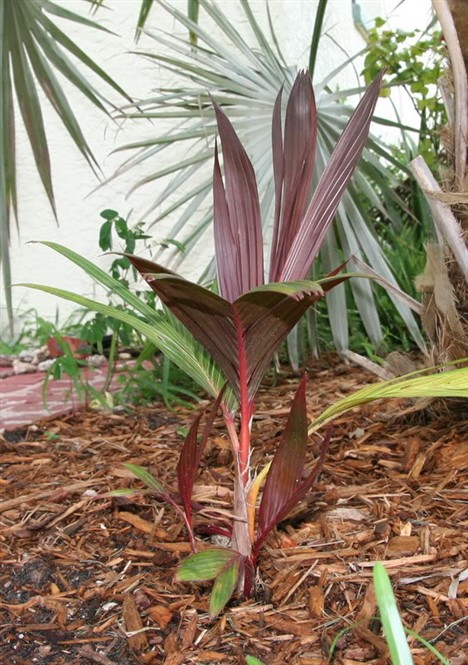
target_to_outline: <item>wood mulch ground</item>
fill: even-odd
[[[468,421],[455,421],[446,409],[438,419],[401,415],[408,405],[400,401],[370,405],[337,420],[330,453],[318,485],[307,501],[268,540],[260,564],[257,599],[232,602],[225,613],[214,621],[208,619],[208,588],[173,583],[175,567],[188,550],[186,535],[171,509],[144,496],[133,500],[100,498],[108,490],[139,483],[128,478],[120,463],[129,461],[146,466],[170,486],[175,486],[175,466],[184,430],[195,413],[182,407],[169,411],[157,404],[127,413],[85,412],[44,421],[28,429],[6,433],[0,445],[0,663],[16,665],[106,665],[244,663],[248,653],[271,665],[287,664],[318,665],[329,662],[345,665],[387,662],[387,648],[380,629],[371,581],[373,561],[385,560],[406,625],[437,647],[455,665],[467,663],[467,539]],[[266,459],[276,447],[298,379],[285,376],[278,385],[260,392],[254,426],[255,444],[254,465]],[[311,366],[308,409],[311,417],[336,398],[376,379],[364,371],[329,359]],[[196,489],[197,500],[229,508],[232,484],[230,452],[220,422],[207,451]],[[435,663],[438,659],[414,638],[410,641],[416,665]],[[311,457],[318,447],[317,439],[311,442]]]

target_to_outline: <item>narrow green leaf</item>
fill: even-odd
[[[231,597],[235,589],[239,578],[240,568],[240,559],[237,557],[228,563],[217,577],[214,583],[210,599],[210,605],[209,609],[210,617],[213,618],[219,614]]]
[[[154,0],[141,0],[140,9],[137,21],[137,25],[135,33],[135,41],[137,43],[144,28],[153,4]]]
[[[338,415],[363,404],[382,398],[434,398],[461,397],[468,398],[468,367],[461,367],[427,375],[427,372],[438,368],[429,368],[393,379],[368,386],[334,403],[320,414],[309,427],[309,433],[315,431],[324,424]],[[456,362],[460,364],[467,363],[468,357]],[[425,375],[421,376],[424,371]]]
[[[145,468],[138,465],[133,464],[129,463],[125,463],[123,466],[133,474],[137,478],[143,482],[148,488],[156,491],[162,494],[166,494],[167,492],[163,484],[149,472]]]
[[[413,665],[413,661],[398,609],[396,601],[388,574],[383,564],[379,562],[373,567],[373,577],[377,602],[379,607],[382,622],[393,665]]]
[[[263,662],[252,656],[248,655],[244,658],[246,658],[247,665],[265,665]]]
[[[99,496],[104,497],[119,497],[123,496],[123,497],[141,494],[141,490],[136,489],[132,488],[122,488],[120,489],[112,490]]]
[[[188,8],[187,14],[189,19],[194,23],[198,23],[199,13],[199,0],[187,0]],[[195,46],[197,45],[197,33],[190,29],[189,34],[189,40],[192,45]]]
[[[223,548],[208,549],[190,556],[181,563],[177,570],[175,580],[183,582],[197,582],[215,579],[222,571],[226,565],[239,557],[239,554],[235,551]]]

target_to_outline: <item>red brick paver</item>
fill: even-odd
[[[43,384],[46,374],[41,372],[6,377],[0,380],[0,430],[11,430],[31,424],[43,418],[62,413],[69,413],[84,407],[85,401],[77,395],[70,377],[66,376],[60,379],[50,379],[47,388],[46,404],[43,399]],[[107,369],[107,365],[96,369],[83,369],[81,378],[98,390],[104,386]]]

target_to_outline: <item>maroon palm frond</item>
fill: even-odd
[[[218,158],[217,148],[215,154],[214,177],[213,185],[214,197],[213,218],[216,260],[219,285],[221,295],[232,303],[243,293],[264,283],[263,252],[263,239],[260,214],[260,207],[255,174],[251,163],[229,120],[217,104],[213,102],[215,110],[223,154],[224,184]]]
[[[178,484],[179,493],[186,516],[188,524],[192,527],[192,497],[196,474],[200,464],[201,458],[213,425],[225,389],[223,388],[211,408],[206,422],[203,431],[200,441],[198,441],[198,432],[202,413],[197,417],[192,424],[186,437],[182,448],[177,466]]]
[[[293,402],[285,431],[270,468],[265,485],[259,510],[257,536],[253,550],[253,558],[255,559],[268,533],[281,521],[285,518],[290,511],[306,494],[317,479],[322,468],[327,451],[331,435],[331,428],[327,433],[321,447],[321,452],[306,480],[302,480],[305,462],[307,446],[307,428],[306,389],[307,377],[303,377],[300,383]]]
[[[238,341],[236,328],[232,320],[232,306],[228,301],[202,287],[168,271],[160,265],[133,255],[127,255],[132,264],[143,276],[149,285],[157,294],[170,311],[177,317],[208,352],[219,366],[233,389],[238,392],[238,360],[237,355]]]
[[[282,137],[281,112],[281,90],[274,106],[272,129],[273,163],[275,183],[275,217],[270,262],[270,281],[277,280],[292,243],[297,233],[306,208],[310,191],[314,166],[317,131],[317,115],[313,90],[309,73],[303,70],[296,78],[289,97],[286,112],[284,136],[284,143]]]
[[[127,255],[136,269],[141,272],[149,284],[172,313],[182,322],[218,365],[238,398],[252,401],[273,355],[279,346],[309,307],[322,297],[324,293],[343,281],[350,278],[346,275],[337,275],[333,280],[324,282],[323,286],[318,283],[305,280],[283,284],[268,284],[253,289],[231,303],[208,290],[179,276],[148,260],[131,255]]]
[[[306,388],[307,378],[305,375],[300,383],[295,396],[284,433],[271,465],[266,481],[258,514],[258,540],[263,540],[266,535],[277,522],[278,517],[282,512],[284,506],[289,500],[299,485],[304,467],[306,453],[307,437]]]
[[[359,160],[367,138],[372,117],[378,97],[383,73],[383,71],[367,89],[337,143],[304,216],[278,277],[279,281],[286,281],[304,278],[308,273],[334,217],[342,196]]]

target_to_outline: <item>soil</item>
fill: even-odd
[[[187,536],[171,509],[144,495],[113,498],[104,495],[111,489],[140,485],[121,467],[124,461],[146,466],[169,487],[176,487],[176,462],[184,431],[196,412],[179,406],[170,411],[158,404],[117,413],[90,410],[52,419],[4,435],[0,448],[0,663],[15,665],[109,665],[245,663],[245,654],[253,655],[270,665],[288,664],[319,665],[329,662],[346,665],[387,663],[387,647],[381,631],[372,584],[372,562],[384,560],[392,581],[405,625],[437,648],[454,665],[467,663],[467,541],[468,421],[456,421],[447,408],[437,418],[410,414],[407,401],[371,404],[336,420],[330,451],[320,480],[306,501],[268,539],[260,563],[256,598],[232,601],[223,615],[212,621],[208,615],[209,587],[174,583],[176,566],[189,550]],[[258,397],[254,430],[253,466],[268,460],[278,443],[298,378],[284,375],[276,385],[264,387]],[[232,493],[231,453],[220,420],[211,438],[196,485],[196,501],[229,509]],[[328,357],[310,368],[308,411],[311,417],[337,398],[375,380],[372,375]],[[416,665],[438,663],[436,656],[415,638],[409,638]],[[319,436],[310,441],[310,464],[319,448]],[[200,548],[211,545],[200,539]]]

